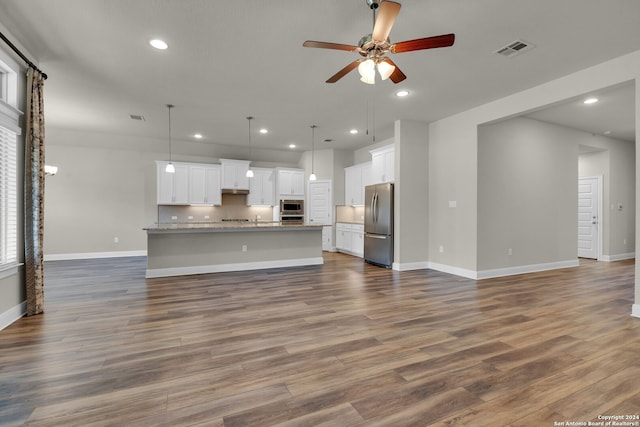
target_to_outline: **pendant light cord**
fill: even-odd
[[[252,153],[251,131],[251,120],[255,117],[249,116],[245,117],[248,121],[248,131],[249,151],[249,161],[251,161]]]
[[[312,130],[312,169],[311,171],[313,175],[315,173],[314,168],[315,148],[315,128],[317,127],[315,124],[310,126]]]
[[[171,164],[172,160],[172,139],[171,134],[172,136],[171,127],[171,109],[175,106],[171,104],[167,104],[168,112],[168,121],[169,141],[169,154],[170,156],[169,161]]]

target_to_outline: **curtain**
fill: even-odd
[[[43,76],[39,71],[29,68],[27,75],[27,97],[24,182],[24,217],[25,276],[26,282],[27,308],[27,315],[35,315],[44,312],[44,273],[43,250],[44,216],[44,172],[45,158],[44,141],[45,135],[43,101],[43,88],[44,80]]]

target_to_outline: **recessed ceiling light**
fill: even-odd
[[[609,135],[611,134],[611,130],[607,130],[602,133],[605,135]]]
[[[262,134],[267,134],[268,132],[268,130],[264,128],[263,128],[258,131]]]
[[[350,134],[357,134],[358,132],[358,130],[356,129],[351,129],[350,132]]]
[[[585,100],[582,102],[585,104],[593,104],[598,102],[599,101],[598,98],[589,98]]]
[[[202,139],[203,137],[203,135],[199,133],[197,133],[192,136],[196,139]]]
[[[401,90],[396,93],[397,98],[398,97],[405,97],[409,95],[409,91],[405,90]]]
[[[158,39],[152,39],[154,40],[150,40],[149,44],[153,47],[159,50],[165,50],[168,48],[168,44],[162,40]]]
[[[292,149],[296,148],[296,145],[292,143],[293,144],[289,144],[289,148]]]

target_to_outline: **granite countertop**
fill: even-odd
[[[156,223],[143,228],[149,233],[162,232],[219,232],[242,231],[271,230],[275,231],[288,230],[304,230],[321,229],[323,225],[309,224],[292,224],[273,221],[250,221],[246,222],[204,222],[182,223]]]

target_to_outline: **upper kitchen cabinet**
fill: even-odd
[[[290,198],[304,198],[304,170],[300,169],[277,168],[277,186],[279,198],[283,199]]]
[[[156,161],[157,169],[157,204],[171,205],[169,204],[184,205],[189,204],[189,168],[187,164],[173,162],[175,172],[169,173],[165,171],[166,165],[170,162],[164,161]]]
[[[393,144],[370,151],[372,157],[371,168],[371,183],[373,184],[390,182],[394,182],[394,172],[395,152]]]
[[[345,205],[364,205],[364,188],[371,183],[371,162],[364,163],[345,168]]]
[[[252,168],[254,175],[253,177],[249,179],[249,193],[247,197],[247,205],[269,205],[273,206],[275,203],[275,194],[274,169],[268,168]]]
[[[223,190],[240,190],[249,191],[249,179],[246,175],[249,168],[250,162],[248,161],[242,160],[220,159],[222,175],[222,184],[221,186]]]
[[[197,164],[193,164],[189,166],[189,203],[196,205],[221,205],[221,165]]]

